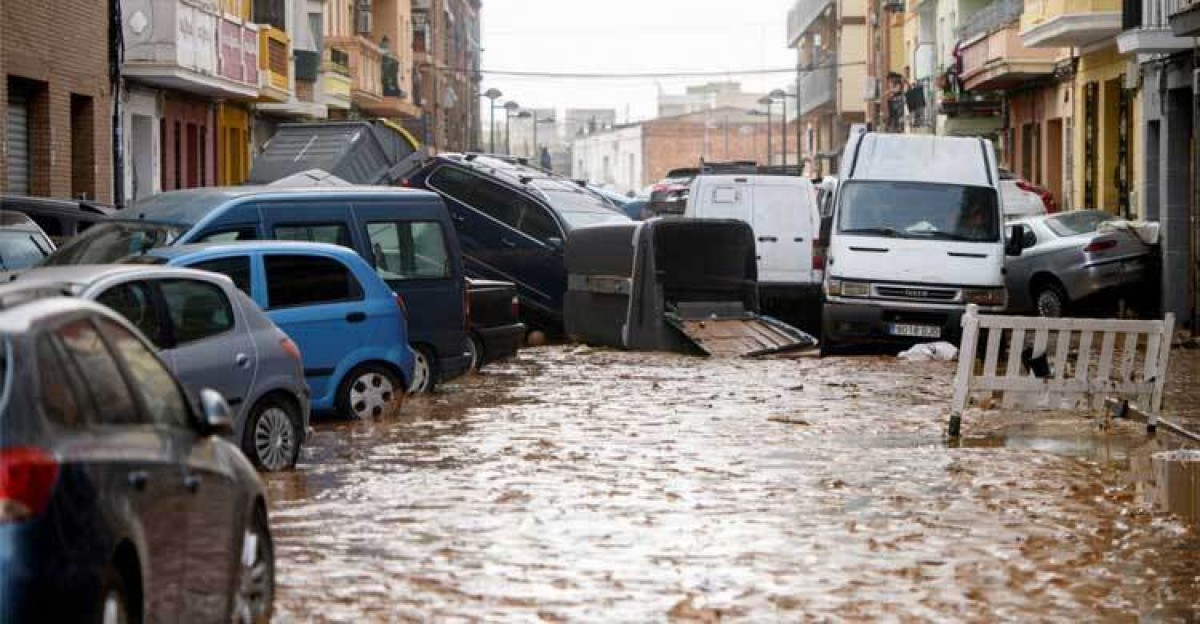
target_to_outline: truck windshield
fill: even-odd
[[[178,228],[164,225],[141,222],[129,222],[113,221],[94,225],[49,256],[43,264],[47,266],[90,264],[110,264],[129,256],[140,255],[152,249],[169,245],[183,232]]]
[[[843,234],[903,238],[951,240],[970,242],[997,242],[1000,238],[1000,223],[996,190],[986,187],[914,182],[880,181],[849,181],[842,187],[837,231]]]

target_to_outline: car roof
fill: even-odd
[[[40,210],[63,211],[90,214],[101,216],[112,213],[115,209],[111,206],[88,200],[78,200],[19,195],[0,193],[0,208],[12,209],[16,208],[19,212],[22,208],[35,208]]]
[[[236,242],[212,242],[158,247],[147,251],[144,255],[158,257],[171,260],[200,253],[222,254],[229,253],[244,253],[256,251],[269,251],[307,254],[332,255],[343,259],[347,258],[362,259],[355,250],[334,244],[300,241],[268,240],[255,240]]]
[[[101,280],[133,274],[155,279],[174,276],[183,277],[211,277],[215,274],[190,269],[173,267],[148,267],[144,265],[124,264],[110,264],[106,265],[72,265],[37,267],[19,273],[10,278],[9,285],[30,288],[44,286],[51,288],[64,286],[71,290],[76,290]]]
[[[46,296],[45,290],[19,285],[2,285],[0,289],[0,334],[18,334],[28,332],[36,325],[47,320],[82,311],[97,313],[111,319],[116,319],[123,324],[128,325],[106,308],[98,304],[73,297],[59,296]]]
[[[588,192],[574,180],[523,162],[518,159],[475,153],[459,154],[439,154],[435,159],[442,159],[500,179],[518,188],[583,192]]]
[[[383,186],[313,187],[295,187],[258,185],[234,187],[213,187],[172,191],[156,195],[116,212],[110,216],[115,219],[156,221],[195,224],[221,205],[240,199],[317,198],[335,197],[341,199],[368,199],[389,198],[417,202],[423,200],[441,202],[439,196],[429,191],[407,188]]]

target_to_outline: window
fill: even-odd
[[[971,242],[992,242],[1000,240],[1000,224],[997,195],[994,189],[983,187],[910,182],[851,181],[844,184],[840,199],[839,232],[861,236],[953,240]]]
[[[520,214],[520,197],[515,193],[499,185],[454,167],[444,166],[435,171],[429,180],[429,185],[436,190],[504,223],[515,227],[518,222]]]
[[[333,244],[345,247],[351,247],[349,231],[345,224],[331,224],[296,225],[276,226],[274,230],[274,237],[279,240],[315,242]]]
[[[56,332],[66,352],[74,361],[79,371],[86,371],[88,386],[95,404],[98,425],[122,425],[143,424],[127,384],[115,360],[95,327],[88,320],[79,320],[62,325]]]
[[[85,424],[84,413],[80,406],[82,402],[78,394],[80,387],[77,380],[68,371],[52,337],[44,336],[38,341],[37,350],[40,388],[43,412],[49,419],[57,424],[69,427],[79,426]]]
[[[150,288],[145,282],[129,282],[109,289],[96,298],[97,302],[109,307],[124,317],[157,346],[163,349],[163,325]]]
[[[191,265],[190,268],[212,272],[227,276],[232,280],[237,288],[249,296],[251,291],[251,275],[250,258],[245,256],[237,256],[204,261]]]
[[[251,225],[222,230],[210,233],[199,238],[194,242],[201,243],[227,243],[239,241],[255,240],[259,239],[257,228]]]
[[[213,284],[197,280],[173,279],[159,282],[168,313],[171,320],[175,344],[183,344],[203,339],[223,333],[232,329],[234,324],[232,307],[221,288]]]
[[[13,270],[29,268],[40,263],[49,255],[51,248],[49,241],[39,233],[26,230],[0,230],[0,270]]]
[[[152,249],[169,245],[177,238],[180,232],[177,228],[146,223],[126,222],[109,222],[90,229],[85,234],[76,237],[52,254],[44,264],[48,266],[87,264],[107,264],[114,263],[128,256],[141,255]]]
[[[134,388],[140,397],[152,423],[185,429],[188,425],[188,412],[187,403],[178,385],[162,363],[139,339],[122,327],[102,317],[98,323],[105,336],[124,362]]]
[[[315,256],[278,254],[265,256],[265,263],[269,308],[274,309],[286,307],[361,300],[363,296],[361,286],[345,265],[331,258]]]
[[[519,228],[522,232],[539,241],[545,241],[551,238],[558,238],[562,236],[557,224],[551,215],[544,208],[532,203],[526,203]]]
[[[1085,234],[1097,231],[1102,223],[1113,219],[1113,216],[1103,212],[1088,210],[1081,210],[1062,214],[1046,219],[1045,224],[1055,234],[1061,237],[1065,237]]]
[[[389,222],[368,224],[367,228],[377,272],[386,280],[443,278],[449,276],[449,263],[441,225],[435,222]]]

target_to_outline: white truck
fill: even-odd
[[[822,342],[827,348],[854,343],[909,343],[956,339],[961,334],[961,318],[968,304],[976,304],[985,312],[1002,312],[1007,302],[1004,271],[1006,255],[1020,255],[1019,244],[1006,244],[999,192],[999,177],[993,145],[984,139],[866,133],[851,138],[844,153],[831,218],[822,226],[830,233],[824,285],[825,301],[822,318]]]
[[[811,319],[814,333],[819,310],[820,294],[823,273],[819,258],[813,255],[820,222],[815,190],[810,179],[795,176],[750,174],[701,174],[692,181],[684,216],[688,218],[711,219],[737,219],[750,224],[755,236],[760,305],[764,312],[795,324],[804,325]]]

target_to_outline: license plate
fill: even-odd
[[[941,328],[936,326],[932,326],[908,324],[893,324],[888,328],[891,334],[897,336],[927,338],[941,338]]]

